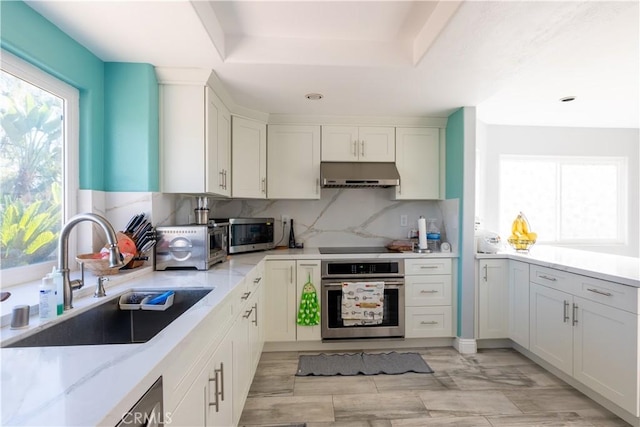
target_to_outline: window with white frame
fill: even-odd
[[[524,212],[530,224],[532,230],[538,234],[538,242],[562,244],[617,244],[626,242],[627,216],[627,192],[626,185],[627,163],[625,158],[615,157],[556,157],[513,155],[501,155],[499,162],[499,221],[501,234],[508,237],[511,233],[511,224],[519,212]]]
[[[51,270],[57,257],[57,242],[61,227],[66,218],[75,213],[75,195],[77,191],[77,162],[79,94],[77,90],[26,62],[2,50],[0,62],[0,271],[3,287],[36,280]],[[70,247],[71,257],[75,251]]]

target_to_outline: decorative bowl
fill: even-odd
[[[84,266],[96,276],[101,276],[118,274],[121,267],[110,268],[108,258],[102,259],[98,259],[92,258],[97,254],[80,254],[76,256],[76,261],[84,264]],[[133,254],[125,254],[123,261],[123,266],[128,264],[133,258]]]

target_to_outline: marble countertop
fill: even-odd
[[[214,288],[211,292],[147,343],[138,344],[28,348],[0,348],[2,383],[0,424],[4,426],[48,425],[67,426],[115,425],[166,369],[171,352],[179,350],[179,345],[225,298],[262,259],[345,259],[354,255],[320,255],[317,248],[303,249],[284,249],[230,256],[227,262],[216,265],[207,271],[153,271],[149,268],[142,271],[119,275],[117,279],[107,285],[107,297],[116,296],[133,288],[171,289],[185,287],[199,287]],[[77,294],[74,304],[74,309],[53,320],[43,321],[32,315],[28,329],[12,330],[7,327],[1,329],[2,344],[6,344],[84,311],[105,301],[91,297],[93,290],[91,286],[82,290],[85,294]],[[456,257],[456,254],[446,253],[425,254],[400,253],[358,255],[358,259]]]
[[[532,246],[529,253],[521,253],[510,250],[501,251],[496,254],[476,254],[476,259],[484,259],[507,258],[587,276],[640,288],[640,258],[622,256],[564,248],[540,245]]]

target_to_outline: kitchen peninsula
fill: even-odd
[[[2,425],[114,425],[149,387],[162,375],[165,382],[165,412],[177,412],[182,401],[182,393],[188,393],[188,382],[196,378],[196,369],[186,369],[190,364],[197,365],[207,345],[222,342],[222,332],[209,329],[206,333],[210,342],[199,341],[206,326],[216,321],[219,328],[229,328],[231,320],[245,310],[235,305],[229,306],[230,301],[240,296],[255,283],[260,283],[256,276],[265,261],[333,259],[344,255],[321,255],[315,247],[298,250],[278,250],[231,256],[229,261],[203,272],[182,271],[149,273],[107,289],[110,296],[132,288],[144,288],[213,287],[213,291],[146,344],[32,348],[2,348],[2,376],[4,385],[14,392],[2,394]],[[581,260],[588,261],[592,254],[557,249],[555,258],[532,251],[529,255],[499,254],[498,257],[524,259],[533,264],[559,269],[569,273],[582,274],[589,272],[597,278],[615,281],[636,292],[640,285],[640,271],[634,258],[616,257],[617,270],[603,268],[603,272],[591,272]],[[410,259],[429,259],[447,257],[456,260],[456,254],[439,254],[425,255],[409,253],[405,254],[387,254],[383,256]],[[79,298],[75,310],[79,313],[101,302],[92,298]],[[3,346],[11,340],[9,331],[7,327],[3,331]],[[389,344],[397,348],[408,345],[402,341],[394,341]],[[185,376],[178,378],[175,368],[177,363]],[[17,373],[32,372],[28,381]],[[382,255],[359,255],[359,258],[378,258]],[[268,289],[271,283],[261,283],[263,289]],[[640,425],[636,414],[636,425]],[[33,323],[32,329],[39,328]],[[233,419],[237,422],[237,413]]]

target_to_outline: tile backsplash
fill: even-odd
[[[440,227],[443,241],[449,241],[455,252],[458,238],[458,200],[430,201],[392,201],[392,189],[322,189],[321,200],[209,199],[210,217],[272,217],[276,220],[275,239],[285,246],[288,241],[289,226],[283,229],[281,219],[283,215],[293,219],[296,241],[308,247],[337,246],[382,246],[393,240],[406,239],[411,229],[417,229],[418,217],[436,218]],[[122,229],[131,216],[144,212],[151,220],[154,225],[179,224],[193,223],[196,196],[155,193],[125,193],[119,192],[107,193],[83,190],[79,203],[82,211],[90,211],[102,214],[118,229]],[[401,226],[401,218],[406,214],[407,226]],[[103,243],[98,239],[98,247]]]

